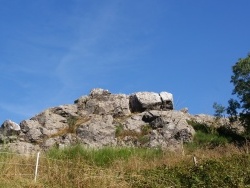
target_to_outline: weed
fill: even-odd
[[[67,118],[68,128],[68,133],[75,133],[77,128],[82,124],[90,120],[90,118],[88,117],[70,116],[71,117]]]
[[[147,135],[142,135],[138,137],[138,142],[142,145],[143,145],[149,142],[150,141],[150,137]]]
[[[151,126],[148,124],[144,124],[146,125],[141,126],[141,134],[144,135],[148,135],[152,130]]]
[[[124,128],[122,124],[118,124],[116,127],[115,134],[116,137],[120,137],[124,131]]]
[[[75,134],[78,127],[84,123],[85,123],[91,119],[88,117],[81,117],[75,116],[71,116],[67,118],[67,122],[68,126],[59,130],[57,131],[59,132],[49,135],[49,138],[51,138],[64,135],[70,133],[71,133]]]

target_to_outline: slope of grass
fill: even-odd
[[[36,156],[28,157],[4,153],[0,153],[0,187],[83,187],[122,187],[126,188],[133,187],[224,187],[246,187],[250,186],[250,155],[243,152],[234,146],[228,145],[211,149],[197,149],[193,152],[185,151],[186,155],[184,156],[179,153],[164,152],[157,149],[117,148],[104,148],[96,150],[86,149],[78,145],[71,148],[67,148],[62,150],[54,149],[50,150],[47,154],[42,154],[39,163],[37,182],[34,182],[34,165],[36,161]],[[193,154],[197,157],[198,165],[194,165],[192,159]],[[28,177],[24,174],[30,174]]]
[[[120,148],[110,147],[106,147],[98,149],[90,149],[77,145],[63,149],[53,148],[46,153],[42,153],[39,162],[37,181],[34,183],[34,172],[36,160],[36,156],[25,156],[8,153],[8,151],[0,152],[0,187],[12,188],[13,187],[34,187],[38,188],[43,187],[57,188],[62,187],[115,187],[124,188],[139,187],[148,188],[155,187],[159,188],[172,187],[250,187],[250,156],[248,153],[249,146],[235,144],[243,138],[233,133],[228,134],[227,130],[212,128],[202,124],[190,122],[196,131],[193,142],[188,144],[184,145],[184,151],[174,153],[169,151],[164,151],[160,149],[133,148],[125,147]],[[194,155],[198,163],[194,166],[193,159]]]

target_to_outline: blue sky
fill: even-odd
[[[50,107],[66,104],[73,104],[73,101],[83,95],[87,95],[91,89],[99,87],[107,89],[113,93],[123,93],[128,94],[139,91],[150,91],[157,92],[164,91],[171,92],[174,96],[176,110],[188,106],[190,114],[197,114],[202,113],[213,114],[212,103],[217,102],[227,106],[233,87],[230,83],[231,68],[240,57],[244,58],[250,50],[249,44],[250,40],[250,17],[249,13],[250,1],[246,0],[231,1],[225,0],[214,1],[208,0],[87,0],[0,0],[0,88],[0,123],[7,119],[18,122],[32,117],[36,114]]]

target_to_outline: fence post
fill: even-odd
[[[196,167],[198,163],[197,160],[196,156],[194,154],[193,159],[194,164]]]
[[[36,163],[35,170],[35,174],[34,181],[36,182],[38,172],[38,168],[39,162],[40,152],[37,153]]]
[[[249,143],[247,139],[245,137],[246,141],[246,154],[249,154]]]
[[[181,146],[182,152],[182,156],[185,156],[184,143],[182,138],[181,141]]]

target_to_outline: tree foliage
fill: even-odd
[[[231,94],[235,94],[238,98],[238,100],[229,99],[229,106],[227,109],[227,113],[232,116],[231,117],[235,118],[238,116],[237,112],[240,111],[239,116],[246,128],[247,128],[248,132],[250,131],[250,53],[246,58],[240,59],[236,63],[232,68],[233,74],[231,77],[231,84],[232,82],[234,86],[233,93]]]
[[[226,107],[222,106],[222,105],[215,102],[213,105],[214,111],[215,109],[215,114],[214,115],[215,117],[219,118],[223,117],[226,110]]]
[[[241,108],[240,107],[240,104],[237,100],[233,99],[231,99],[228,101],[229,105],[226,110],[228,115],[229,115],[229,118],[230,122],[234,122],[234,121],[238,120],[238,114],[237,109]]]

